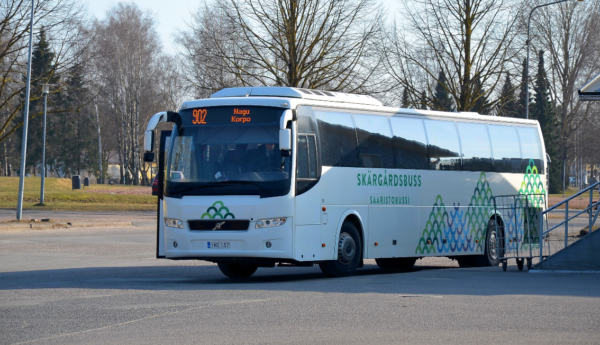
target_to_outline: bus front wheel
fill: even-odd
[[[258,266],[252,265],[234,264],[224,263],[218,263],[219,268],[223,274],[230,278],[247,278],[253,275],[257,271]]]
[[[357,268],[362,258],[362,242],[358,231],[353,223],[349,222],[345,222],[342,226],[339,237],[338,246],[337,260],[321,262],[319,265],[323,273],[328,277],[341,277],[353,275]]]

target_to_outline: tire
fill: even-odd
[[[351,276],[357,269],[362,259],[362,242],[358,231],[353,223],[349,222],[345,222],[342,226],[338,242],[338,256],[337,260],[326,261],[319,264],[322,271],[327,277],[340,277]]]
[[[222,263],[218,263],[219,268],[224,275],[230,278],[236,279],[243,278],[247,278],[253,275],[257,271],[258,266],[252,265],[236,264]]]
[[[375,260],[377,264],[381,269],[390,270],[407,270],[413,268],[417,258],[380,258]]]
[[[484,250],[484,254],[478,256],[472,257],[474,265],[478,267],[498,266],[500,262],[499,258],[503,256],[503,245],[498,240],[498,236],[496,227],[496,223],[495,219],[491,219],[488,223]]]

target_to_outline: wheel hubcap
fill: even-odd
[[[346,265],[350,264],[354,258],[356,254],[356,246],[355,242],[351,236],[347,233],[341,233],[340,237],[338,249],[338,260],[341,264]]]
[[[497,240],[495,231],[491,232],[488,245],[490,257],[494,260],[498,259]]]

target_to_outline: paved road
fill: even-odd
[[[353,277],[341,279],[325,279],[317,268],[289,268],[259,269],[256,275],[244,282],[225,279],[214,265],[201,262],[154,260],[153,230],[140,228],[114,229],[63,229],[39,231],[0,232],[0,344],[59,344],[359,344],[438,343],[484,344],[495,343],[600,343],[600,274],[531,274],[518,271],[514,265],[505,273],[499,267],[461,269],[448,259],[421,259],[414,271],[398,273],[382,273],[371,261]]]

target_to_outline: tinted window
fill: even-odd
[[[488,128],[492,144],[494,163],[494,171],[496,172],[521,173],[521,152],[518,138],[516,128],[511,126],[492,125],[488,125]]]
[[[392,135],[387,117],[370,115],[354,115],[358,140],[359,164],[363,167],[386,168],[394,168],[394,159]]]
[[[309,178],[314,179],[318,178],[317,177],[317,167],[316,146],[316,140],[315,136],[309,135],[308,137],[308,141],[309,163]]]
[[[318,174],[317,173],[316,144],[315,135],[298,135],[297,156],[297,179],[316,179]]]
[[[434,170],[461,170],[460,150],[460,146],[455,124],[454,122],[445,121],[425,120],[427,134],[429,145],[430,168]]]
[[[297,119],[299,133],[315,133],[314,117],[313,119],[311,108],[307,106],[302,106],[297,108],[297,113],[298,121]]]
[[[354,127],[351,115],[342,113],[315,111],[318,123],[320,139],[319,138],[322,165],[327,166],[352,167],[358,166],[357,143]]]
[[[522,163],[522,172],[526,174],[530,160],[532,160],[537,168],[539,174],[544,174],[542,162],[542,150],[541,145],[538,134],[537,128],[517,127],[517,129],[519,136],[523,158]]]
[[[416,119],[396,117],[392,117],[390,120],[394,137],[395,159],[395,164],[396,168],[405,169],[429,169],[429,160],[427,152],[427,140],[424,127],[422,120]]]
[[[307,135],[298,135],[297,156],[297,178],[301,179],[305,179],[309,177],[309,171],[308,148]]]
[[[463,157],[463,170],[472,171],[492,171],[492,155],[490,142],[486,127],[484,124],[469,123],[457,123],[457,125],[460,137]]]

